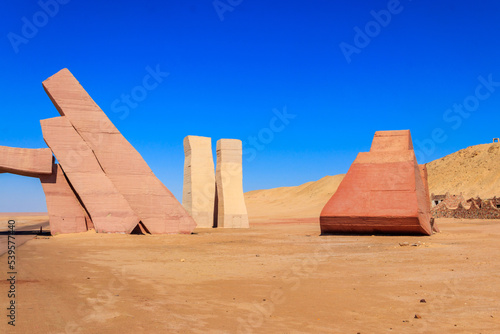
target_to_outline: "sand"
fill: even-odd
[[[257,224],[248,230],[220,229],[197,230],[195,235],[148,236],[85,233],[52,237],[39,237],[18,248],[17,315],[15,332],[7,326],[4,314],[0,326],[0,333],[290,333],[500,333],[500,260],[499,253],[500,221],[465,221],[439,220],[443,233],[428,237],[386,236],[320,236],[318,224],[305,223],[277,224]],[[7,305],[7,282],[1,281],[0,305]],[[0,261],[5,269],[7,258],[3,254]]]
[[[280,221],[298,218],[304,218],[319,217],[321,210],[337,189],[345,174],[340,175],[327,176],[317,181],[310,182],[294,187],[285,187],[263,190],[256,190],[245,193],[245,200],[250,219],[252,223],[275,221]]]

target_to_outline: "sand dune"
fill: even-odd
[[[285,187],[263,190],[256,190],[245,193],[245,201],[247,206],[249,217],[253,223],[265,220],[277,220],[291,218],[301,218],[318,217],[323,207],[337,189],[345,174],[332,176],[326,176],[319,180],[306,183],[299,186],[291,187]]]
[[[427,164],[429,175],[429,183],[430,193],[439,194],[444,194],[448,191],[453,194],[459,194],[461,191],[466,198],[479,196],[483,198],[487,198],[500,195],[500,143],[487,144],[472,146],[431,162]]]
[[[444,194],[448,191],[453,194],[463,193],[465,197],[479,196],[485,198],[500,195],[500,143],[472,146],[427,164],[429,176],[429,183],[430,193],[439,194]],[[310,182],[297,186],[251,191],[244,194],[250,219],[254,223],[266,220],[273,221],[291,218],[303,218],[318,217],[323,207],[336,190],[343,178],[344,174],[332,176],[327,176],[317,181]]]

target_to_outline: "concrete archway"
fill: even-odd
[[[84,232],[93,227],[92,221],[78,199],[64,175],[60,166],[55,164],[51,150],[47,148],[41,149],[29,149],[0,146],[0,173],[9,173],[29,177],[38,178],[42,185],[46,200],[50,226],[52,234]]]

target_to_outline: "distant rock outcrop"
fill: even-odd
[[[491,198],[498,195],[500,190],[500,143],[492,143],[468,147],[439,159],[433,161],[426,164],[428,169],[429,179],[429,188],[431,193],[438,194],[444,194],[448,192],[452,194],[458,194],[462,193],[465,198],[469,198],[479,196],[482,198]]]
[[[500,219],[500,198],[496,197],[484,200],[479,197],[467,199],[466,201],[462,194],[458,195],[452,195],[449,193],[446,194],[440,203],[432,207],[431,211],[433,218],[448,218],[471,219]],[[437,198],[438,196],[432,195],[431,199]]]

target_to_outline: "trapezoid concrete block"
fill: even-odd
[[[379,233],[396,234],[420,234],[429,235],[433,233],[430,223],[430,207],[428,195],[421,172],[416,160],[409,130],[402,131],[378,131],[375,135],[370,152],[360,152],[336,192],[323,208],[320,217],[321,233],[346,233],[369,234]]]
[[[249,224],[248,215],[243,193],[242,154],[242,141],[234,139],[219,139],[217,143],[216,185],[217,189],[217,227],[230,228],[248,228]]]
[[[215,176],[211,137],[187,136],[184,139],[184,151],[185,155],[183,193],[183,205],[187,211],[193,218],[197,224],[197,227],[204,228],[211,228],[214,224],[215,183]]]
[[[43,82],[44,88],[60,114],[65,116],[94,153],[102,169],[117,189],[125,198],[136,214],[149,232],[154,234],[177,233],[190,233],[194,230],[196,223],[179,202],[160,180],[158,180],[142,157],[122,135],[79,83],[69,70],[63,69]]]

